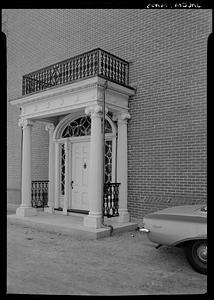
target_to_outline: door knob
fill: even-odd
[[[71,187],[73,190],[73,185],[74,181],[72,179],[71,183]]]

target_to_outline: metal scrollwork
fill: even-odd
[[[61,195],[64,195],[65,191],[65,151],[64,144],[62,144],[60,145],[61,151],[61,179],[60,177],[61,181],[61,185],[60,183],[61,189]]]
[[[109,218],[111,217],[115,217],[119,216],[119,187],[120,183],[108,183],[104,185],[104,194],[103,209],[103,215]]]
[[[105,51],[98,48],[93,50],[68,59],[50,66],[31,73],[27,74],[23,76],[22,89],[22,94],[25,95],[41,91],[46,89],[52,87],[62,84],[71,83],[71,82],[93,76],[97,76],[101,75],[107,79],[123,85],[128,85],[128,62],[125,61]]]
[[[105,173],[105,183],[111,183],[112,177],[112,141],[106,141],[105,144],[105,171],[104,169]]]
[[[48,200],[48,181],[32,181],[31,192],[31,203],[32,207],[39,208],[43,208],[47,206]]]

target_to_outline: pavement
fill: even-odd
[[[183,249],[164,246],[156,249],[154,244],[141,232],[134,230],[127,232],[122,232],[100,239],[87,239],[83,237],[45,231],[41,228],[36,228],[20,222],[15,224],[7,222],[7,294],[63,295],[150,295],[202,294],[207,292],[207,276],[194,271],[186,260]]]
[[[133,230],[137,228],[138,224],[133,222],[125,223],[118,223],[115,218],[107,219],[106,217],[104,220],[105,225],[101,228],[96,229],[87,227],[83,225],[83,215],[77,214],[64,215],[57,213],[52,214],[38,210],[36,216],[26,217],[18,216],[13,212],[8,214],[7,219],[9,223],[14,224],[23,224],[28,226],[32,228],[37,228],[44,231],[56,233],[60,233],[66,235],[79,237],[80,236],[87,239],[97,239],[112,235],[112,228],[115,234],[119,232]]]

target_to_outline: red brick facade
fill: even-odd
[[[22,75],[95,48],[99,47],[130,62],[130,85],[137,89],[136,95],[130,99],[129,104],[131,117],[128,127],[128,207],[132,217],[141,218],[145,213],[171,205],[206,202],[206,134],[207,72],[207,40],[212,28],[211,10],[182,10],[98,9],[47,9],[15,10],[3,10],[6,17],[5,31],[7,35],[8,59],[8,100],[14,99],[21,96],[22,80]],[[8,110],[8,188],[20,189],[20,129],[18,125],[18,110],[9,105]],[[38,123],[33,130],[33,179],[47,180],[48,172],[48,134],[44,129],[44,125]]]

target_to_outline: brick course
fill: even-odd
[[[7,29],[8,45],[8,98],[13,99],[21,96],[21,87],[22,75],[98,47],[110,52],[130,62],[130,85],[136,87],[137,91],[135,96],[131,97],[129,103],[131,118],[128,125],[128,206],[132,217],[139,218],[151,211],[171,205],[177,205],[206,202],[206,114],[207,106],[206,102],[207,58],[207,40],[211,30],[211,10],[161,10],[119,9],[35,9],[17,10],[4,10],[8,17]],[[34,130],[33,176],[37,179],[47,179],[48,136],[40,124]],[[8,167],[13,176],[9,174],[11,182],[19,183],[19,150],[14,151],[11,140],[11,132],[18,132],[16,119],[19,113],[10,107],[8,122],[9,143],[8,150],[9,160]],[[18,145],[18,135],[16,135],[16,144]]]

